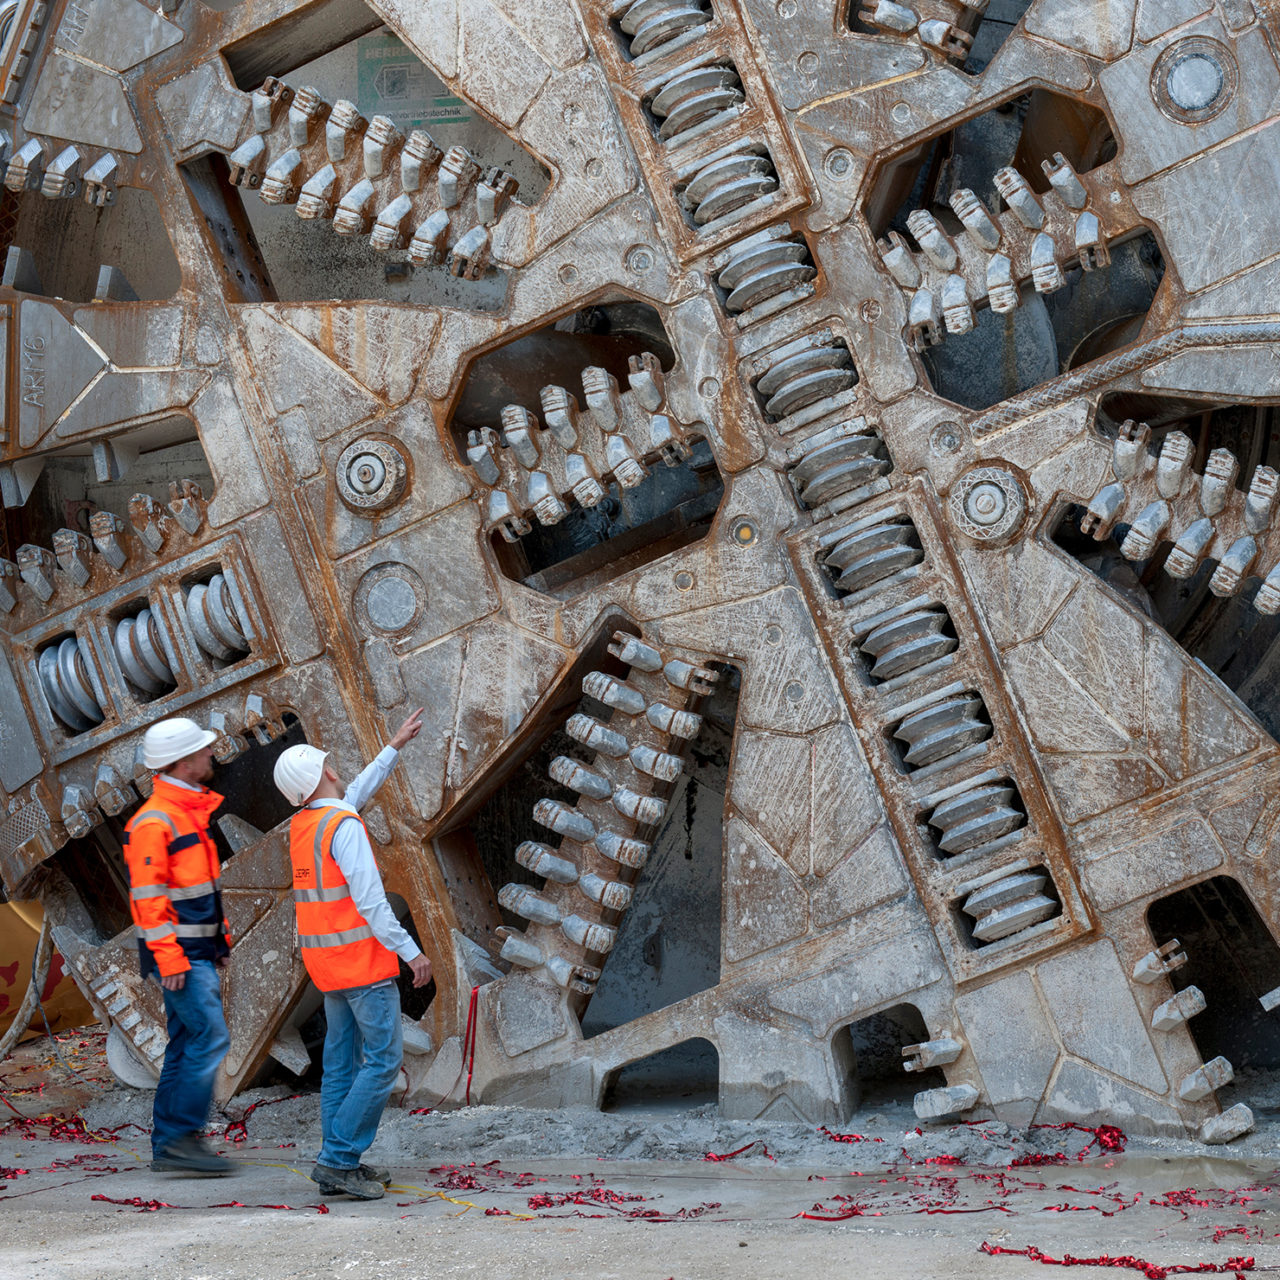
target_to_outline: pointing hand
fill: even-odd
[[[404,721],[388,744],[399,751],[411,740],[417,736],[422,727],[422,720],[423,708],[419,707]]]

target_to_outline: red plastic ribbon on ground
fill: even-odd
[[[295,1094],[283,1098],[260,1100],[251,1104],[242,1114],[239,1119],[229,1122],[222,1135],[223,1139],[235,1143],[240,1143],[245,1141],[247,1137],[247,1122],[249,1118],[259,1107],[268,1106],[296,1099],[303,1095]]]
[[[90,1197],[92,1201],[102,1202],[127,1207],[132,1207],[141,1212],[154,1212],[165,1208],[176,1209],[185,1208],[185,1206],[179,1206],[156,1200],[146,1200],[141,1197],[123,1198],[114,1198],[101,1194],[95,1194]]]
[[[236,1201],[210,1205],[209,1208],[253,1208],[292,1211],[299,1211],[303,1209],[313,1209],[319,1214],[324,1215],[330,1212],[329,1207],[324,1204],[297,1206],[292,1206],[285,1204],[248,1204]]]
[[[1072,1130],[1092,1135],[1092,1141],[1083,1148],[1075,1157],[1077,1161],[1084,1161],[1095,1146],[1102,1152],[1123,1153],[1127,1144],[1127,1137],[1121,1129],[1112,1125],[1104,1125],[1094,1128],[1070,1122],[1031,1125],[1031,1129]]]
[[[883,1143],[885,1139],[878,1137],[870,1137],[855,1133],[836,1133],[823,1126],[817,1131],[830,1140],[838,1143],[853,1144],[865,1142],[878,1143]]]
[[[1253,1257],[1228,1258],[1224,1263],[1172,1264],[1165,1266],[1149,1262],[1131,1255],[1110,1256],[1105,1254],[1095,1258],[1077,1258],[1067,1254],[1060,1258],[1051,1257],[1034,1246],[1018,1249],[994,1246],[985,1241],[980,1246],[980,1252],[989,1255],[1021,1256],[1046,1265],[1126,1268],[1138,1271],[1149,1280],[1164,1280],[1173,1274],[1206,1273],[1232,1274],[1239,1280],[1244,1280],[1243,1272],[1254,1270],[1255,1261]]]
[[[92,1201],[102,1202],[124,1207],[131,1207],[140,1212],[155,1212],[162,1209],[187,1210],[197,1206],[181,1206],[153,1199],[149,1200],[141,1197],[121,1198],[114,1198],[101,1194],[95,1194],[90,1197]],[[330,1211],[327,1205],[322,1204],[299,1206],[292,1206],[285,1204],[248,1204],[236,1201],[213,1204],[208,1208],[253,1208],[292,1211],[299,1211],[303,1209],[313,1209],[319,1214],[328,1214]]]
[[[755,1140],[732,1152],[721,1154],[709,1152],[705,1153],[702,1158],[704,1162],[723,1162],[732,1160],[759,1145],[760,1153],[767,1159],[774,1161],[775,1157],[769,1152],[767,1146],[759,1140]]]
[[[76,1114],[69,1117],[50,1115],[39,1117],[20,1117],[0,1125],[0,1136],[7,1136],[15,1133],[24,1140],[37,1141],[59,1141],[89,1144],[113,1142],[123,1130],[135,1129],[143,1133],[150,1132],[146,1127],[130,1123],[96,1131],[88,1129],[82,1115]],[[47,1132],[37,1132],[42,1126]]]

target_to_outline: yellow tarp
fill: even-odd
[[[0,1034],[7,1030],[24,999],[30,980],[32,962],[43,917],[38,903],[0,903]],[[51,1029],[56,1030],[94,1023],[96,1019],[89,1005],[70,976],[66,973],[61,955],[54,951],[42,996],[42,1003]],[[44,1034],[44,1023],[37,1009],[29,1028],[32,1033]]]

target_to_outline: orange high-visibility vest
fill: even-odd
[[[207,832],[210,818],[224,797],[206,788],[187,789],[157,775],[152,795],[128,821],[122,840],[130,878],[130,903],[139,947],[142,976],[147,977],[157,966],[162,977],[188,971],[192,959],[216,960],[230,953],[229,933],[221,902],[217,848]]]
[[[343,990],[367,985],[399,975],[399,957],[380,943],[352,900],[348,884],[331,852],[333,838],[343,820],[363,821],[356,815],[335,807],[301,809],[291,820],[290,845],[297,930],[304,964],[314,983],[322,991]]]

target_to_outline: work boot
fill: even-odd
[[[371,1167],[361,1162],[356,1171],[367,1180],[379,1183],[385,1187],[392,1182],[392,1174],[388,1171]],[[321,1186],[321,1194],[344,1194],[338,1187]]]
[[[311,1180],[317,1184],[322,1195],[344,1194],[360,1200],[374,1200],[384,1197],[384,1187],[382,1182],[365,1176],[362,1169],[338,1169],[316,1163],[311,1172]]]
[[[161,1152],[154,1154],[150,1167],[153,1171],[180,1173],[197,1176],[222,1176],[232,1173],[235,1167],[233,1163],[210,1150],[200,1135],[193,1133],[175,1141]]]

